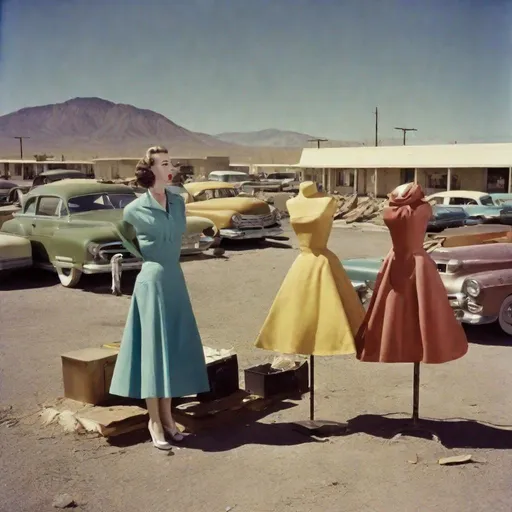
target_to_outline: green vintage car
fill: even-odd
[[[66,287],[75,287],[83,274],[110,273],[112,269],[110,261],[115,254],[123,254],[122,270],[135,270],[141,267],[142,261],[131,254],[122,244],[120,232],[133,240],[136,233],[126,233],[126,225],[122,222],[123,208],[138,197],[127,185],[106,184],[89,179],[64,180],[35,188],[25,196],[22,209],[2,225],[1,231],[24,237],[31,241],[34,266],[56,271],[62,285]],[[213,243],[217,230],[210,220],[199,217],[187,217],[187,230],[182,242],[181,254],[192,254],[207,250]]]

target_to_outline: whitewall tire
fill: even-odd
[[[80,280],[82,273],[79,269],[73,268],[67,268],[65,269],[60,267],[56,267],[57,273],[61,284],[65,287],[71,288],[76,286]]]
[[[498,320],[501,329],[508,335],[512,335],[512,295],[509,295],[503,302],[500,308]]]

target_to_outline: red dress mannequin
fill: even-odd
[[[432,207],[424,199],[424,193],[418,184],[409,184],[402,190],[396,190],[391,193],[389,206],[384,211],[384,221],[390,231],[393,247],[381,267],[366,317],[356,337],[357,358],[362,361],[395,363],[402,362],[440,364],[457,359],[465,355],[468,349],[468,343],[464,330],[455,317],[447,298],[447,294],[434,262],[422,247],[427,225],[432,215]]]

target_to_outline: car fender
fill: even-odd
[[[186,235],[191,235],[197,233],[201,233],[208,228],[212,228],[214,231],[214,235],[218,234],[218,229],[213,221],[204,217],[189,215],[187,215],[186,220]]]
[[[512,269],[500,269],[502,270],[488,271],[467,275],[465,280],[474,279],[480,285],[481,293],[476,299],[478,303],[482,304],[486,313],[496,315],[504,299],[512,293]]]
[[[19,236],[28,237],[27,231],[23,223],[19,221],[20,220],[15,217],[4,222],[1,226],[0,232],[3,232],[17,235]]]
[[[196,206],[196,208],[186,208],[187,213],[187,217],[202,217],[208,219],[213,222],[218,230],[231,227],[231,219],[237,212],[233,210],[202,210]],[[190,203],[190,205],[197,205],[197,203]],[[189,207],[188,203],[186,206]]]

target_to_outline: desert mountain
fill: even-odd
[[[38,150],[56,151],[60,148],[78,147],[83,145],[96,150],[109,147],[109,151],[144,148],[153,144],[165,144],[171,147],[223,148],[231,145],[211,136],[190,131],[174,123],[162,115],[150,110],[141,109],[125,104],[118,104],[99,98],[75,98],[62,103],[25,108],[0,117],[0,150],[4,149],[7,142],[11,148],[17,144],[13,137],[22,135],[30,138],[26,145],[31,147],[31,152]]]
[[[265,129],[265,130],[246,132],[228,132],[215,135],[216,138],[229,143],[246,146],[269,147],[281,147],[296,148],[315,147],[316,142],[310,142],[318,137],[298,132],[275,129]],[[330,147],[357,146],[361,143],[333,140],[329,140],[321,143],[321,147]]]
[[[291,131],[286,131],[275,129],[265,129],[265,130],[246,132],[228,132],[215,135],[216,138],[229,143],[248,146],[281,147],[298,147],[302,148],[311,145],[308,141],[316,137],[310,135]]]

